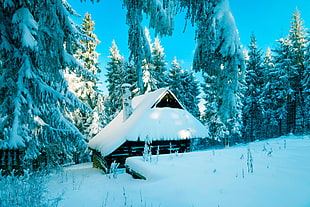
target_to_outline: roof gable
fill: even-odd
[[[184,109],[180,103],[174,95],[174,94],[167,90],[162,95],[154,104],[151,108],[162,108],[166,107],[171,108],[175,108]]]

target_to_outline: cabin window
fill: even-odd
[[[165,92],[167,93],[153,105],[152,108],[165,108],[163,107],[176,108],[183,109],[183,108],[173,95],[169,92]]]

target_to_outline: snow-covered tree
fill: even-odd
[[[303,90],[304,104],[304,116],[305,132],[309,132],[310,128],[310,112],[309,114],[310,108],[310,44],[308,41],[308,44],[306,48],[306,52],[304,64],[303,78],[302,83]],[[308,39],[310,38],[308,35]]]
[[[143,78],[142,77],[143,83],[144,93],[146,93],[154,91],[158,89],[157,84],[157,80],[153,77],[155,69],[152,63],[146,61],[146,59],[145,58],[142,62],[142,66]]]
[[[218,112],[218,99],[219,99],[216,88],[217,87],[216,82],[216,78],[215,76],[211,76],[206,73],[204,75],[204,81],[202,85],[201,86],[204,93],[203,99],[205,103],[204,102],[204,106],[205,110],[203,111],[201,119],[202,119],[204,123],[208,126],[210,133],[211,140],[216,141],[220,141],[227,140],[229,133],[228,129],[227,128],[223,122],[222,122]]]
[[[182,89],[183,87],[181,82],[182,76],[182,72],[183,70],[178,61],[176,57],[174,57],[174,59],[171,64],[171,66],[169,69],[168,79],[167,83],[169,87],[169,88],[175,95],[180,101],[182,97],[181,98]]]
[[[167,82],[168,85],[170,90],[175,94],[178,99],[187,110],[193,115],[197,118],[200,118],[200,114],[198,106],[199,102],[199,98],[198,97],[200,94],[199,83],[198,81],[195,77],[193,72],[192,71],[190,72],[186,70],[183,70],[177,60],[175,56],[171,67],[169,71]]]
[[[149,63],[151,53],[147,38],[145,35],[144,30],[142,25],[143,17],[143,12],[142,12],[145,1],[141,0],[124,0],[124,4],[127,9],[127,23],[129,27],[128,34],[128,42],[129,48],[131,52],[130,54],[129,61],[133,60],[134,64],[136,68],[137,80],[137,86],[142,94],[144,93],[143,78],[142,65],[142,61],[145,60]]]
[[[107,81],[108,97],[105,101],[105,112],[108,119],[108,122],[112,120],[122,108],[122,92],[121,87],[124,83],[128,83],[127,82],[126,76],[128,76],[128,74],[126,74],[127,69],[126,68],[126,62],[123,56],[121,55],[119,50],[114,40],[113,39],[112,44],[112,45],[110,49],[110,54],[109,58],[110,60],[107,64],[107,75],[106,73]]]
[[[126,64],[126,73],[125,77],[126,83],[130,84],[131,86],[132,97],[133,96],[134,96],[139,93],[138,85],[138,81],[136,72],[136,68],[134,64],[134,62],[130,62]]]
[[[20,0],[22,1],[6,1],[0,3],[1,27],[1,60],[6,64],[2,64],[0,82],[0,146],[1,150],[13,150],[21,152],[18,159],[22,160],[23,166],[34,163],[54,165],[73,161],[76,154],[84,152],[86,145],[82,135],[76,127],[65,118],[66,110],[73,110],[78,107],[88,109],[72,93],[67,90],[68,86],[63,74],[65,68],[76,68],[78,64],[73,56],[74,48],[78,43],[76,39],[80,34],[68,16],[74,13],[70,6],[64,1],[57,0],[33,2]]]
[[[160,88],[165,87],[167,86],[166,81],[167,83],[167,64],[165,60],[166,54],[165,56],[164,49],[160,43],[160,39],[157,37],[156,37],[153,44],[152,45],[151,51],[152,57],[152,61],[151,61],[153,65],[155,73],[154,72],[154,77],[157,81],[157,87]]]
[[[268,114],[270,115],[266,109],[268,110],[268,102],[271,102],[266,100],[271,97],[270,91],[271,92],[273,91],[269,90],[269,92],[266,92],[265,89],[268,89],[267,83],[268,84],[274,80],[269,80],[269,78],[273,78],[269,73],[272,71],[274,71],[274,58],[272,54],[272,51],[270,47],[268,47],[265,53],[262,64],[263,69],[263,81],[264,81],[260,97],[260,100],[259,100],[262,105],[263,111],[263,115],[262,130],[261,132],[263,137],[268,138],[269,138],[274,135],[269,131],[272,131],[268,122],[267,120],[266,122],[266,117],[268,117]]]
[[[193,66],[195,71],[202,71],[207,80],[206,85],[208,85],[210,79],[215,85],[207,90],[215,90],[213,93],[217,94],[211,103],[216,103],[217,111],[217,115],[228,131],[230,140],[225,141],[232,142],[240,136],[242,123],[242,115],[241,92],[244,73],[244,63],[243,54],[240,45],[238,34],[234,20],[229,8],[229,4],[227,0],[220,1],[202,1],[198,4],[196,9],[198,13],[191,18],[197,19],[196,41],[197,45],[195,53]]]
[[[293,94],[289,97],[288,104],[288,117],[291,122],[287,124],[290,132],[298,133],[303,132],[304,128],[304,102],[302,82],[305,68],[304,64],[306,51],[306,47],[308,43],[306,30],[308,30],[304,27],[304,23],[301,17],[300,13],[297,8],[296,11],[293,15],[291,23],[291,28],[288,35],[288,38],[290,42],[290,50],[292,62],[291,61],[292,66],[288,72],[289,78],[290,83],[293,91]]]
[[[164,49],[161,45],[160,42],[160,38],[156,37],[153,43],[150,37],[149,31],[146,27],[145,30],[145,35],[148,41],[148,44],[150,48],[151,52],[151,58],[150,60],[144,59],[142,62],[143,81],[144,91],[145,93],[150,92],[155,90],[166,86],[167,76],[167,69],[165,59]]]
[[[303,24],[304,24],[300,16],[300,12],[297,10],[293,15],[291,23],[291,28],[287,37],[279,40],[279,46],[274,51],[275,55],[273,61],[273,67],[267,68],[273,72],[268,79],[269,80],[265,88],[269,88],[269,92],[265,92],[264,98],[265,106],[268,110],[265,109],[265,114],[269,117],[274,117],[274,121],[271,122],[278,126],[278,131],[270,136],[281,135],[291,133],[303,133],[305,126],[305,108],[308,104],[305,104],[305,95],[307,90],[305,84],[306,77],[305,73],[306,69],[305,62],[306,64],[306,48],[309,43],[306,30]],[[270,93],[275,90],[273,94],[277,94],[276,98]],[[277,72],[277,76],[272,76]],[[268,106],[269,102],[273,102]]]
[[[247,88],[245,93],[244,100],[243,116],[244,126],[244,139],[247,141],[253,141],[261,138],[262,125],[263,117],[262,118],[263,112],[262,105],[260,101],[261,97],[262,89],[264,85],[264,79],[263,72],[264,74],[262,63],[262,55],[260,50],[258,49],[257,42],[255,35],[253,34],[251,37],[251,41],[249,47],[248,58],[246,61],[246,70],[245,79]]]
[[[102,96],[101,92],[98,87],[99,77],[100,72],[99,63],[98,59],[99,55],[96,51],[96,47],[100,42],[97,37],[93,32],[95,23],[91,18],[90,14],[86,13],[81,25],[84,36],[83,38],[79,40],[81,44],[76,50],[75,55],[74,55],[81,64],[88,72],[86,74],[78,70],[67,73],[65,77],[66,77],[69,83],[69,90],[73,92],[77,97],[92,109],[92,112],[83,112],[78,109],[73,113],[70,114],[71,119],[87,140],[91,139],[104,125],[100,116],[103,116],[103,111],[97,111],[102,108],[98,104],[98,100],[101,99],[102,101]],[[94,127],[97,129],[90,129]]]
[[[263,125],[265,125],[267,129],[267,137],[274,137],[283,135],[288,133],[287,125],[289,120],[287,118],[287,108],[288,98],[293,92],[290,85],[288,71],[290,71],[292,66],[291,62],[290,53],[290,44],[288,39],[281,39],[277,42],[279,43],[278,47],[274,51],[273,62],[264,62],[269,66],[265,69],[266,77],[266,83],[263,89],[262,96],[262,101],[264,109],[264,120]]]
[[[184,70],[181,74],[182,96],[182,100],[181,98],[182,103],[185,107],[191,114],[197,118],[200,118],[200,113],[198,105],[200,100],[199,99],[200,91],[199,82],[196,78],[193,71]]]
[[[143,93],[146,93],[151,92],[159,88],[157,86],[158,81],[155,77],[155,73],[156,73],[154,65],[152,63],[151,59],[146,59],[145,57],[142,61],[142,71],[143,77],[142,75],[143,87]],[[147,45],[145,45],[145,47],[149,47],[150,51],[152,50],[152,45],[151,40],[152,42],[149,31],[145,26],[144,32],[147,40]]]

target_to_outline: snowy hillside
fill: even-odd
[[[130,158],[127,163],[142,174],[146,176],[148,180],[136,180],[126,173],[120,172],[116,178],[102,174],[100,170],[91,168],[91,163],[69,167],[62,172],[51,176],[47,186],[51,197],[62,196],[59,206],[92,206],[115,207],[129,206],[140,207],[152,206],[171,207],[175,206],[180,207],[269,207],[310,207],[310,138],[290,136],[266,141],[251,143],[247,145],[233,147],[217,150],[180,154],[153,156],[152,163],[147,163],[138,158]]]

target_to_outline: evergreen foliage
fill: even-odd
[[[233,18],[229,18],[230,14],[229,6],[227,1],[224,0],[219,2],[201,2],[199,6],[204,9],[198,10],[199,13],[192,18],[197,18],[196,40],[197,44],[195,53],[193,66],[194,70],[202,72],[207,81],[211,80],[213,85],[212,89],[208,86],[208,90],[213,90],[216,95],[212,100],[215,105],[212,107],[217,107],[216,111],[221,123],[223,123],[226,131],[228,131],[229,135],[225,137],[225,144],[233,143],[241,137],[242,115],[241,92],[244,73],[244,61],[237,32],[236,26]],[[209,86],[209,81],[205,83]]]
[[[23,151],[18,159],[23,161],[23,166],[31,166],[35,163],[41,165],[55,165],[74,161],[78,154],[85,150],[86,144],[82,135],[76,127],[66,119],[66,111],[72,111],[77,108],[87,110],[86,106],[79,101],[72,93],[67,90],[68,86],[63,73],[66,68],[74,69],[79,65],[73,56],[74,49],[78,43],[76,37],[82,36],[68,16],[74,13],[70,6],[65,2],[59,0],[43,1],[9,1],[0,3],[1,17],[1,50],[0,55],[2,64],[0,82],[0,150],[18,150]]]
[[[288,101],[287,97],[292,94],[292,89],[291,89],[288,77],[288,72],[291,66],[291,61],[289,57],[289,43],[287,39],[282,39],[278,41],[280,45],[274,51],[275,54],[273,58],[273,67],[268,68],[267,78],[267,82],[264,89],[263,98],[265,115],[264,116],[264,120],[269,129],[269,137],[276,136],[280,136],[287,133],[287,105]]]
[[[74,55],[86,71],[87,72],[77,70],[75,71],[68,72],[65,77],[66,77],[69,83],[69,90],[73,92],[81,101],[90,107],[92,111],[84,112],[78,109],[69,115],[72,121],[84,136],[88,140],[97,134],[104,125],[104,120],[102,120],[103,114],[103,110],[101,104],[103,104],[103,99],[101,93],[98,86],[100,70],[99,65],[98,59],[99,55],[96,51],[96,47],[100,42],[97,37],[93,32],[95,23],[91,18],[90,14],[86,13],[83,19],[82,27],[82,31],[84,35],[83,38],[79,39],[80,43]]]
[[[176,57],[174,57],[174,59],[171,64],[171,66],[169,69],[168,80],[168,84],[169,88],[176,96],[180,101],[180,95],[182,91],[181,75],[183,70],[182,69]]]
[[[123,56],[121,56],[118,48],[114,40],[113,39],[112,44],[112,45],[110,49],[110,54],[109,58],[110,60],[107,64],[107,75],[106,73],[107,81],[106,79],[107,84],[108,96],[104,103],[105,105],[105,113],[107,118],[107,122],[110,122],[117,114],[122,108],[122,92],[121,87],[124,83],[128,83],[126,78],[128,77],[126,62]]]
[[[175,0],[155,1],[147,0],[149,1],[124,0],[124,4],[127,10],[127,23],[129,27],[128,38],[129,48],[131,52],[130,59],[134,61],[137,71],[138,87],[143,93],[142,74],[142,62],[145,58],[148,62],[151,55],[151,52],[147,46],[147,39],[143,32],[142,25],[144,12],[149,19],[149,27],[154,29],[156,34],[165,35],[171,35],[174,28],[174,18],[177,13],[182,11],[186,11],[186,18],[190,20],[193,25],[196,24],[198,28],[196,33],[198,42],[203,39],[203,44],[198,43],[196,54],[202,54],[202,56],[196,55],[194,69],[201,70],[200,66],[197,68],[195,65],[201,65],[199,62],[205,60],[207,63],[209,59],[204,55],[213,53],[210,51],[215,49],[214,46],[222,53],[237,51],[239,46],[237,33],[234,27],[234,21],[231,17],[227,0],[197,1]],[[223,34],[217,37],[223,37],[223,39],[211,38],[214,37],[216,31]],[[232,58],[231,61],[236,63],[238,65],[237,59]],[[235,72],[236,68],[227,67]],[[225,59],[230,60],[230,58],[226,58],[227,55],[224,55]],[[209,46],[213,46],[211,50],[209,50]],[[213,42],[206,42],[211,39]]]
[[[295,92],[293,85],[292,77],[296,76],[296,72],[292,57],[290,39],[287,38],[279,40],[280,48],[273,50],[276,54],[274,58],[274,62],[275,68],[278,73],[277,78],[280,82],[276,82],[278,90],[273,92],[276,96],[274,97],[278,99],[277,103],[278,107],[276,112],[279,123],[279,135],[287,134],[292,132],[295,120],[296,111],[295,98]]]
[[[166,81],[167,83],[167,64],[165,60],[166,56],[165,57],[164,49],[160,43],[160,39],[157,37],[156,37],[153,44],[152,45],[151,51],[152,53],[152,61],[151,61],[153,65],[155,73],[154,72],[154,77],[157,81],[157,86],[158,88],[162,88],[167,86]]]
[[[204,75],[204,81],[202,85],[202,89],[204,93],[204,98],[203,96],[204,104],[204,111],[202,114],[202,119],[204,123],[208,126],[210,133],[210,138],[214,141],[220,141],[227,140],[229,135],[229,132],[227,128],[220,118],[218,111],[219,106],[218,105],[218,99],[221,97],[218,97],[217,91],[216,89],[217,85],[216,83],[217,79],[215,76],[211,76],[206,73]]]
[[[302,84],[303,77],[305,69],[304,63],[305,61],[305,51],[306,47],[309,42],[306,37],[307,35],[303,20],[301,18],[300,13],[297,8],[293,15],[291,23],[291,28],[288,35],[288,38],[290,42],[290,56],[292,66],[288,72],[290,84],[292,89],[293,94],[290,95],[288,102],[288,131],[295,133],[304,133],[304,100]]]
[[[290,133],[304,133],[306,130],[305,113],[306,115],[305,106],[305,92],[306,90],[304,85],[306,76],[305,75],[306,68],[305,64],[306,56],[306,48],[309,43],[307,39],[307,34],[298,10],[293,15],[291,23],[291,28],[287,37],[278,40],[279,45],[274,51],[274,56],[271,58],[267,58],[266,71],[268,81],[265,87],[263,96],[265,116],[266,125],[274,126],[273,130],[269,130],[267,134],[268,137],[273,136],[279,136]],[[272,58],[272,64],[269,63]]]
[[[253,34],[251,37],[251,41],[249,47],[248,59],[246,61],[246,70],[245,79],[247,87],[244,96],[244,101],[243,116],[244,126],[243,130],[244,132],[243,136],[246,141],[253,141],[262,138],[261,132],[262,132],[263,113],[262,104],[260,101],[261,95],[263,89],[264,83],[263,75],[262,56],[261,51],[258,49],[255,35]]]
[[[199,102],[199,98],[198,97],[200,94],[199,83],[198,81],[195,77],[193,72],[188,72],[187,70],[183,70],[177,60],[175,56],[171,66],[169,70],[168,78],[167,82],[170,90],[175,94],[178,99],[182,104],[191,114],[197,118],[200,118],[200,112],[198,106]]]
[[[160,41],[158,37],[156,37],[153,44],[149,34],[149,30],[145,27],[145,36],[147,37],[149,45],[151,52],[151,58],[148,62],[146,58],[142,62],[143,82],[144,88],[144,92],[146,93],[154,91],[160,88],[166,87],[167,85],[167,69],[165,59],[164,48],[161,46]]]
[[[212,76],[213,81],[216,86],[213,86],[217,95],[214,101],[217,102],[217,115],[220,119],[219,123],[223,123],[225,127],[219,126],[224,138],[223,140],[225,145],[232,144],[239,140],[241,136],[242,120],[242,102],[244,83],[244,60],[234,19],[230,15],[229,5],[228,1],[220,1],[207,4],[214,12],[209,15],[205,15],[199,22],[197,34],[200,38],[195,54],[194,61],[194,68],[201,70],[207,78]]]
[[[309,132],[310,128],[310,112],[309,114],[310,108],[310,46],[309,41],[306,48],[305,58],[304,65],[303,78],[302,83],[304,102],[304,116],[305,132]],[[307,36],[308,42],[310,37],[309,38],[309,35]]]

